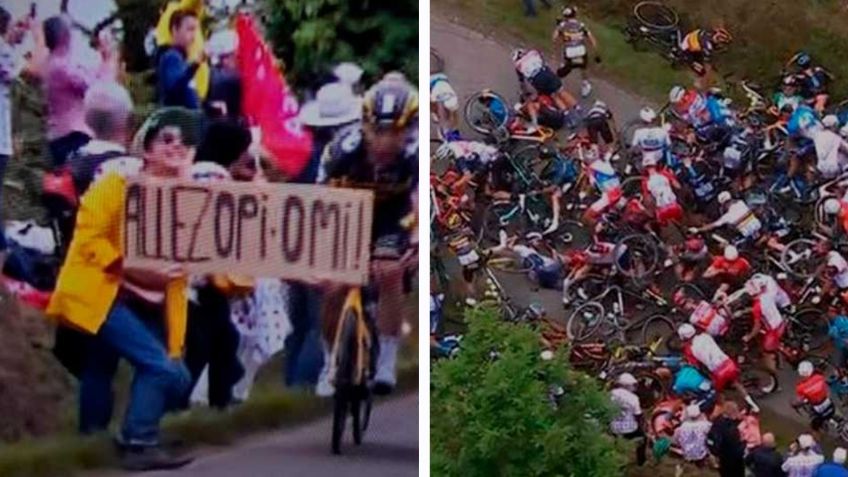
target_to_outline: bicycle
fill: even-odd
[[[634,319],[630,316],[626,316],[624,296],[635,299],[643,305],[648,305],[663,308],[669,306],[664,298],[658,295],[649,289],[639,292],[632,291],[618,285],[608,284],[603,292],[577,307],[568,318],[566,328],[570,340],[577,343],[584,342],[595,337],[603,339],[615,338],[627,342],[635,342],[628,339],[628,335],[641,330],[643,323],[659,315],[652,315],[648,318]],[[604,306],[603,301],[610,296],[612,304],[610,309]]]
[[[335,332],[331,354],[331,371],[335,377],[335,385],[332,436],[332,452],[337,455],[341,454],[341,442],[349,412],[351,418],[353,441],[355,445],[361,445],[364,433],[367,429],[370,422],[373,398],[369,385],[371,379],[372,357],[374,337],[368,324],[363,305],[362,288],[354,287],[347,291]]]

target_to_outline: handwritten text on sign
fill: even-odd
[[[184,263],[190,273],[230,273],[261,277],[278,277],[288,279],[321,279],[350,284],[365,284],[368,272],[373,196],[370,191],[333,188],[312,185],[239,183],[235,182],[205,183],[135,179],[129,181],[125,206],[124,254],[127,266],[159,269],[171,263]]]

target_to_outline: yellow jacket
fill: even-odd
[[[126,181],[118,174],[110,174],[91,186],[81,200],[73,238],[46,311],[48,315],[67,325],[95,335],[106,319],[118,294],[121,282],[124,207],[126,188]],[[187,316],[187,279],[179,279],[169,283],[166,289],[165,308],[167,331],[167,346],[170,357],[176,358],[181,356],[185,335]]]
[[[170,44],[172,41],[169,25],[171,16],[178,10],[186,10],[195,12],[198,17],[202,20],[204,11],[204,2],[201,0],[181,0],[177,1],[170,1],[166,6],[158,21],[155,31],[155,37],[157,44],[161,46]],[[205,98],[208,92],[210,72],[208,64],[205,62],[200,65],[194,77],[196,91],[201,99]],[[201,29],[198,33],[188,52],[188,57],[190,61],[197,60],[203,51],[204,47],[204,37]]]

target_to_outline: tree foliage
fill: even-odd
[[[496,311],[486,309],[471,309],[466,314],[469,329],[463,340],[461,351],[456,359],[434,363],[431,374],[431,473],[438,476],[560,476],[605,477],[621,475],[624,461],[622,450],[606,433],[613,410],[606,395],[592,378],[570,369],[564,354],[558,354],[550,361],[542,360],[539,334],[525,325],[501,322]],[[554,407],[547,396],[552,386],[562,386],[565,392]]]
[[[371,79],[382,73],[394,70],[402,70],[413,82],[417,82],[418,68],[418,1],[412,0],[266,0],[263,10],[268,36],[274,46],[276,54],[287,64],[287,76],[300,86],[311,85],[325,76],[333,65],[343,61],[353,61],[359,64]]]

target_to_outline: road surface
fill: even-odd
[[[418,476],[418,393],[378,404],[373,411],[371,425],[366,433],[361,448],[352,445],[349,429],[345,438],[342,456],[331,456],[329,446],[332,418],[328,417],[300,427],[254,436],[224,450],[206,449],[191,465],[176,471],[144,473],[144,477],[270,477],[293,476],[326,477],[353,476],[384,477]],[[140,474],[113,473],[97,474],[97,477],[120,477]]]
[[[510,101],[518,101],[518,84],[510,58],[513,47],[518,46],[528,47],[532,45],[510,45],[463,26],[456,21],[434,12],[431,18],[431,44],[445,60],[445,68],[450,82],[460,97],[461,105],[472,94],[485,88],[489,88],[503,95]],[[611,109],[619,127],[638,119],[640,109],[646,105],[659,106],[628,92],[609,82],[593,78],[594,90],[591,97],[582,102],[589,105],[597,99],[603,100]],[[567,318],[561,302],[561,293],[548,290],[533,291],[528,280],[522,275],[502,274],[498,275],[505,289],[512,292],[512,298],[518,306],[523,307],[531,303],[541,304],[550,315],[563,321]],[[794,394],[795,372],[786,366],[779,374],[782,391],[764,399],[760,404],[786,422],[793,422],[799,427],[798,432],[806,428],[807,423],[793,411],[789,404]],[[574,73],[566,80],[566,87],[575,97],[579,97],[579,73]],[[451,255],[447,261],[449,270],[457,271],[457,263]],[[463,134],[467,137],[476,137],[463,122]],[[554,65],[551,53],[546,51],[549,63]]]

